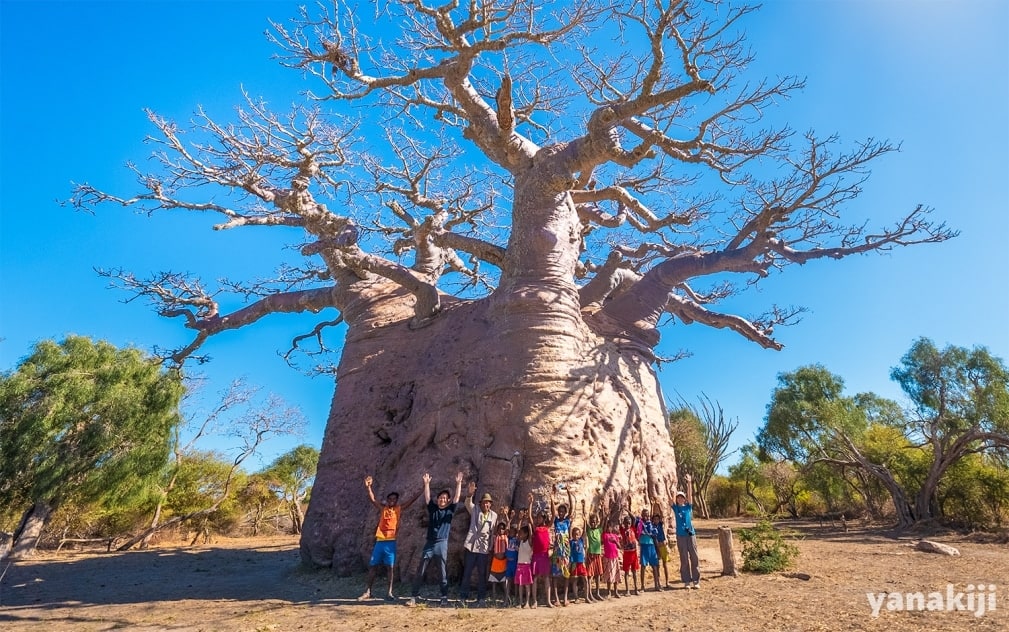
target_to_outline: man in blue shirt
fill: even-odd
[[[430,488],[431,477],[428,472],[423,475],[423,491],[428,513],[428,530],[420,564],[413,582],[411,598],[407,602],[407,606],[414,606],[429,563],[433,560],[437,561],[440,574],[441,606],[447,606],[448,582],[446,565],[449,536],[452,522],[461,493],[463,473],[459,471],[456,476],[456,486],[454,498],[450,502],[448,489],[438,492],[436,501],[432,502]]]
[[[680,561],[680,574],[686,588],[699,588],[700,578],[696,534],[692,521],[692,478],[691,474],[685,474],[685,484],[686,492],[676,490],[675,503],[672,507],[676,528],[676,540]]]

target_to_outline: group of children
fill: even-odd
[[[575,505],[569,490],[566,504],[556,504],[557,485],[549,493],[548,512],[542,503],[538,512],[534,494],[528,495],[528,508],[517,510],[505,507],[494,513],[490,494],[483,494],[479,506],[472,503],[476,485],[470,482],[466,504],[472,518],[465,544],[465,566],[459,594],[464,605],[469,597],[471,576],[476,572],[477,606],[485,605],[486,589],[489,585],[492,599],[504,605],[536,608],[541,602],[550,607],[566,606],[580,598],[590,603],[612,597],[635,595],[646,588],[646,569],[651,568],[655,591],[661,589],[660,572],[666,589],[671,588],[667,565],[670,547],[660,504],[641,508],[636,516],[629,499],[625,504],[614,499],[605,507],[586,508],[585,500],[580,501],[581,521],[576,521]],[[428,563],[438,561],[441,578],[441,603],[446,606],[448,585],[446,570],[448,528],[461,492],[462,474],[456,476],[456,497],[450,502],[448,490],[440,491],[436,502],[431,499],[429,487],[430,475],[424,474],[424,494],[428,504],[429,520],[428,535],[408,605],[415,605]],[[688,474],[685,491],[675,491],[671,507],[675,520],[676,547],[680,556],[680,578],[686,588],[699,588],[697,545],[692,520],[692,484]],[[369,598],[376,565],[389,561],[373,554],[366,593],[360,599]],[[381,520],[375,549],[387,548],[388,529],[383,532]],[[386,515],[389,503],[398,510],[398,495],[384,506],[379,505]],[[390,566],[389,600],[394,600],[391,576],[394,559]],[[623,596],[619,586],[623,578]]]
[[[534,511],[534,496],[529,494],[529,509],[516,512],[502,508],[507,520],[498,524],[490,577],[493,599],[498,585],[504,585],[502,602],[536,609],[541,593],[546,595],[545,604],[551,607],[566,606],[582,597],[589,604],[609,597],[620,598],[621,575],[623,582],[623,596],[636,595],[645,588],[646,569],[651,567],[654,589],[671,588],[668,570],[669,550],[663,514],[659,505],[642,508],[636,516],[629,500],[622,520],[594,508],[587,512],[584,499],[581,503],[582,526],[577,525],[571,493],[566,504],[555,504],[556,487],[549,498],[549,513]],[[691,542],[684,544],[688,565],[681,577],[687,587],[698,588],[696,540],[693,536],[692,515],[684,491],[675,496],[683,510],[673,512],[686,521],[682,530],[691,532]]]

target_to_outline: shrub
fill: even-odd
[[[744,571],[759,573],[769,573],[779,571],[789,567],[797,556],[799,552],[797,547],[785,541],[780,531],[767,519],[763,519],[753,528],[740,530],[739,535],[743,548],[742,554]]]

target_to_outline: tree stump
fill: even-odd
[[[722,576],[728,575],[733,577],[737,576],[735,552],[734,551],[732,532],[730,528],[726,526],[720,526],[718,529],[718,538],[722,561]]]

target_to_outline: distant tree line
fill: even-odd
[[[714,474],[704,481],[698,502],[701,513],[713,517],[772,515],[795,517],[863,518],[905,527],[928,520],[970,529],[1002,529],[1009,523],[1009,374],[1003,361],[981,346],[971,349],[954,346],[938,349],[931,340],[923,338],[916,341],[890,374],[907,396],[907,406],[872,393],[844,394],[844,380],[821,365],[808,365],[780,375],[755,441],[744,446],[726,475]],[[704,398],[701,409],[683,404],[671,413],[671,431],[682,467],[698,471],[714,471],[725,455],[713,450],[712,439],[735,429],[724,422],[721,408]]]

